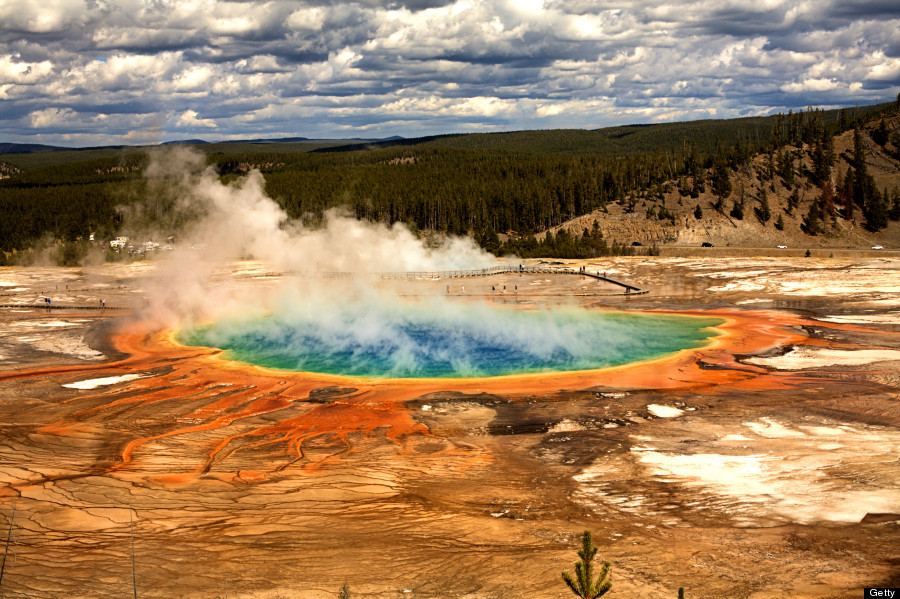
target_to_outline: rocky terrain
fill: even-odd
[[[529,310],[577,302],[593,309],[659,310],[716,315],[727,320],[723,336],[707,347],[636,367],[525,378],[411,382],[356,380],[269,371],[223,361],[209,348],[184,348],[141,324],[140,310],[152,264],[0,269],[0,343],[0,511],[12,534],[0,592],[9,597],[161,597],[332,598],[346,581],[355,597],[505,598],[569,596],[559,572],[572,569],[581,531],[591,529],[602,559],[612,561],[612,597],[673,598],[681,585],[691,598],[807,598],[860,597],[864,586],[900,586],[900,304],[900,260],[878,254],[831,258],[639,257],[574,263],[651,290],[644,296],[610,296],[610,286],[575,275],[505,275],[466,280],[466,292],[447,301],[499,302]],[[268,285],[281,276],[264,265],[245,263],[221,270],[216,284],[235,287]],[[441,293],[450,281],[430,279],[403,283],[405,294]],[[506,284],[524,290],[520,297],[492,296],[488,288]],[[33,307],[51,295],[53,309]]]
[[[799,207],[789,211],[789,199],[794,190],[779,179],[772,185],[763,179],[767,159],[766,155],[757,155],[746,169],[731,174],[732,191],[722,211],[715,211],[716,197],[709,185],[695,198],[679,192],[676,180],[671,182],[660,199],[646,193],[634,196],[635,206],[633,211],[628,211],[628,202],[608,205],[607,209],[578,217],[550,230],[555,232],[562,227],[579,236],[586,227],[590,231],[596,220],[606,239],[625,243],[638,242],[646,246],[700,246],[703,242],[718,246],[773,248],[782,245],[794,248],[868,248],[877,245],[895,249],[900,248],[900,222],[891,222],[886,229],[874,233],[865,229],[857,213],[855,221],[838,216],[829,222],[822,234],[811,236],[802,230],[802,220],[813,200],[821,195],[821,189],[813,185],[809,175],[811,164],[808,145],[802,147],[786,146],[787,151],[803,150],[804,158],[796,164],[798,174],[795,183],[800,199]],[[874,123],[863,134],[867,169],[874,179],[879,190],[893,191],[900,188],[900,163],[891,144],[886,149],[873,142],[871,135]],[[848,131],[834,138],[836,162],[832,170],[832,183],[845,176],[852,162],[853,132]],[[767,223],[754,216],[753,208],[759,206],[760,191],[765,189],[772,216]],[[729,215],[732,202],[744,197],[745,214],[741,220]],[[673,220],[647,217],[647,209],[662,207],[675,216]],[[900,127],[900,117],[891,117],[885,122],[891,132]],[[784,229],[780,231],[774,226],[779,214],[783,217]],[[703,218],[697,218],[693,212],[699,205]]]

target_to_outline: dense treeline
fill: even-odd
[[[848,220],[854,218],[854,214],[859,210],[865,228],[873,233],[887,227],[889,220],[900,221],[900,194],[896,188],[891,191],[887,189],[879,190],[872,175],[868,171],[862,131],[857,126],[854,130],[853,141],[853,153],[846,174],[839,172],[833,185],[830,178],[821,179],[821,192],[810,205],[808,210],[803,217],[803,230],[810,235],[815,235],[825,232],[827,224],[834,223],[838,217]],[[889,140],[886,136],[879,136],[876,132],[871,139],[885,150]],[[896,159],[900,159],[900,136],[897,136],[896,143],[891,149]],[[814,160],[814,175],[818,168]]]
[[[116,159],[105,159],[63,164],[24,171],[0,182],[0,251],[24,250],[45,237],[70,242],[94,232],[99,238],[113,237],[123,223],[122,211],[117,208],[142,201],[144,185],[141,174],[146,165],[146,156],[131,155]]]
[[[530,256],[587,257],[631,252],[631,248],[603,238],[596,229],[576,235],[561,231],[538,240],[533,236],[575,217],[617,202],[634,212],[638,198],[659,198],[674,182],[681,194],[695,197],[709,186],[719,199],[718,210],[726,211],[725,200],[732,194],[730,176],[761,152],[769,156],[762,177],[791,187],[795,172],[828,189],[834,158],[833,136],[897,111],[895,102],[863,109],[832,111],[811,110],[762,118],[620,127],[594,131],[548,131],[442,136],[327,151],[284,151],[285,144],[248,151],[211,152],[206,157],[226,182],[256,167],[264,173],[267,192],[291,217],[315,225],[328,208],[342,207],[360,219],[387,223],[404,222],[414,229],[473,235],[489,251]],[[123,150],[120,155],[79,161],[67,161],[24,170],[0,181],[0,253],[25,249],[44,237],[70,242],[94,232],[98,239],[110,238],[131,222],[123,214],[143,214],[145,219],[159,218],[164,208],[157,185],[148,184],[142,175],[149,161],[147,155]],[[871,231],[883,228],[893,215],[890,192],[877,190],[866,171],[862,145],[855,150],[854,166],[833,190],[826,192],[809,219],[808,233],[817,234],[822,216],[861,210]],[[650,206],[647,218],[675,219],[665,206]],[[872,137],[885,148],[896,148],[887,132],[874,129]],[[772,215],[762,201],[753,211],[765,223]],[[804,146],[812,164],[809,174],[800,170]],[[732,215],[743,219],[744,197],[732,207]]]
[[[590,230],[585,228],[580,235],[575,235],[562,228],[555,233],[549,232],[539,240],[534,235],[515,237],[501,243],[498,236],[491,233],[476,235],[476,239],[482,247],[498,255],[514,255],[524,258],[552,257],[570,259],[581,259],[608,256],[633,255],[637,247],[614,240],[609,244],[604,238],[596,221]],[[657,253],[657,247],[651,247],[644,250],[652,254]]]
[[[267,192],[281,204],[291,216],[319,215],[325,209],[339,205],[345,206],[358,218],[389,223],[403,221],[418,228],[459,234],[485,230],[502,232],[511,231],[534,233],[623,198],[628,190],[660,183],[678,172],[680,162],[670,155],[642,155],[621,159],[592,156],[540,156],[502,151],[466,150],[451,148],[418,148],[414,150],[380,150],[351,157],[352,165],[331,157],[323,164],[318,156],[304,156],[302,160],[266,173]]]
[[[884,110],[890,103],[849,109],[813,110],[763,117],[750,117],[722,120],[704,120],[653,124],[617,126],[594,130],[519,131],[496,133],[452,134],[413,139],[401,139],[353,144],[316,150],[322,152],[351,151],[381,149],[392,147],[429,146],[468,149],[510,150],[547,154],[592,154],[622,156],[639,153],[647,153],[694,144],[703,155],[714,152],[717,147],[730,147],[739,142],[755,147],[765,147],[780,135],[782,144],[790,133],[804,130],[803,123],[812,112],[834,132],[846,130],[856,121],[871,119],[873,114]]]

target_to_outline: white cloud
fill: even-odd
[[[324,26],[325,18],[325,12],[323,8],[319,7],[306,7],[295,10],[286,18],[286,23],[289,28],[296,31],[315,31],[319,30]]]
[[[213,76],[213,70],[208,66],[195,66],[189,68],[174,76],[171,83],[173,90],[178,92],[199,91],[209,88],[211,80]]]
[[[63,124],[74,119],[76,115],[74,111],[68,108],[47,108],[42,110],[36,111],[29,114],[30,127],[38,129],[45,128],[57,125]]]
[[[0,84],[12,83],[19,84],[31,84],[43,79],[52,73],[52,63],[48,60],[32,63],[20,61],[14,56],[8,55],[6,56],[0,56]]]
[[[3,28],[33,33],[47,33],[63,31],[84,22],[86,8],[84,2],[68,0],[44,0],[37,2],[30,0],[4,0],[0,5],[0,21],[4,24]]]
[[[504,99],[493,97],[472,97],[453,105],[452,113],[469,116],[493,117],[514,112],[516,108],[516,102],[512,100]]]
[[[462,0],[422,9],[399,3],[295,0],[120,0],[0,0],[0,97],[19,128],[7,129],[7,136],[28,138],[38,126],[44,135],[79,136],[97,120],[84,114],[108,114],[96,138],[129,140],[154,112],[159,136],[184,129],[213,130],[222,137],[283,132],[293,135],[326,136],[353,129],[411,136],[458,130],[600,126],[617,123],[779,112],[818,104],[843,105],[894,98],[900,89],[900,10],[889,5],[859,4],[856,17],[839,0],[731,0],[713,5],[699,0],[647,0],[599,6],[594,0]]]
[[[871,80],[900,82],[900,58],[886,58],[883,52],[879,51],[869,57],[869,65],[866,78]]]
[[[211,119],[199,119],[196,111],[189,109],[182,113],[176,121],[176,125],[181,128],[187,128],[187,129],[200,127],[203,128],[217,128],[216,122]]]
[[[781,86],[781,89],[790,93],[797,93],[811,91],[826,91],[834,89],[838,87],[838,83],[833,79],[819,78],[810,78],[799,82],[795,82]]]

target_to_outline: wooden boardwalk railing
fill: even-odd
[[[377,273],[381,278],[396,279],[429,279],[481,277],[505,274],[519,274],[532,273],[585,276],[623,287],[628,294],[644,294],[649,291],[627,283],[600,274],[599,271],[593,272],[561,267],[541,266],[521,266],[499,266],[481,269],[440,271],[410,271]],[[336,275],[352,275],[351,273],[329,273],[325,276]]]
[[[386,279],[436,279],[481,277],[505,274],[544,274],[585,276],[622,287],[625,294],[632,295],[647,294],[648,290],[602,275],[599,271],[593,272],[561,267],[519,265],[521,266],[498,266],[480,269],[439,271],[408,271],[373,273],[378,277]],[[118,310],[127,308],[116,306],[53,304],[0,304],[0,308],[48,309],[56,310]],[[330,271],[311,273],[286,273],[331,279],[347,279],[355,277],[353,272]],[[280,276],[285,273],[259,273],[253,277]]]

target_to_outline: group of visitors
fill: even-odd
[[[507,292],[507,286],[504,284],[502,288],[502,294],[506,294]],[[492,285],[492,294],[496,294],[496,287]],[[517,294],[518,289],[516,284],[515,286],[514,284],[514,293]]]

